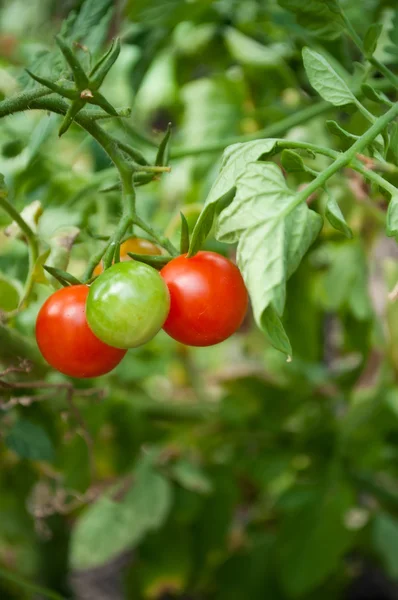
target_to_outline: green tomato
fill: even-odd
[[[168,289],[163,279],[153,267],[136,261],[117,263],[108,269],[94,281],[90,288],[86,308],[87,321],[93,333],[102,341],[111,346],[124,349],[136,347],[152,339],[162,327],[169,313],[170,301]]]

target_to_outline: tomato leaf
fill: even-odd
[[[352,142],[357,140],[359,136],[352,134],[344,129],[335,121],[331,120],[327,120],[326,125],[331,133],[346,142],[352,143]]]
[[[52,461],[54,457],[54,451],[52,443],[46,432],[43,428],[36,424],[24,419],[19,419],[13,426],[6,436],[5,441],[8,448],[12,450],[22,458],[33,460],[46,461]]]
[[[190,243],[189,242],[189,226],[186,218],[182,212],[180,212],[181,220],[181,225],[180,248],[180,254],[184,254],[188,252]]]
[[[317,91],[320,96],[335,106],[340,106],[356,102],[356,98],[342,77],[335,70],[324,56],[317,52],[305,46],[302,53],[304,65],[311,86]]]
[[[67,285],[81,285],[82,282],[80,281],[72,275],[60,269],[55,268],[48,265],[43,265],[44,270],[48,272],[51,275],[64,286]]]
[[[383,94],[374,89],[371,85],[367,84],[363,84],[361,87],[362,92],[366,98],[367,98],[374,102],[389,105],[387,106],[392,106],[392,102]]]
[[[172,130],[171,123],[169,123],[165,134],[162,140],[159,145],[155,161],[155,166],[164,166],[168,164],[169,153],[169,149],[171,134]]]
[[[148,464],[143,464],[136,469],[134,483],[121,500],[115,501],[110,494],[104,495],[85,510],[78,520],[72,534],[70,560],[72,567],[78,569],[85,569],[94,567],[104,564],[122,552],[136,545],[150,531],[159,528],[164,522],[171,508],[172,496],[172,489],[167,479],[160,475]]]
[[[284,169],[288,172],[305,172],[306,170],[302,157],[297,153],[291,150],[283,150],[281,157],[281,163]]]
[[[236,180],[237,191],[233,202],[219,216],[216,234],[217,240],[229,243],[238,242],[237,260],[251,298],[255,318],[258,325],[262,328],[264,312],[271,303],[279,317],[283,313],[286,294],[286,282],[299,265],[304,255],[319,233],[322,226],[322,217],[308,208],[306,203],[297,200],[298,195],[287,187],[282,173],[278,166],[272,163],[258,163],[250,163],[245,172]]]
[[[325,215],[331,225],[337,230],[344,234],[347,238],[351,239],[353,236],[352,232],[350,228],[347,224],[339,206],[337,202],[333,196],[328,192],[328,199],[326,207]]]
[[[261,328],[262,328],[273,347],[290,357],[292,356],[292,348],[288,337],[281,321],[271,303],[263,312],[261,318]]]
[[[162,255],[158,256],[154,255],[155,256],[149,255],[139,254],[128,252],[128,256],[133,259],[138,261],[149,265],[157,269],[161,269],[165,265],[173,258],[172,256]]]
[[[363,45],[366,56],[371,57],[374,53],[376,49],[378,40],[382,31],[383,27],[382,23],[372,23],[368,29],[365,35]]]
[[[257,140],[253,142],[236,144],[227,147],[224,152],[219,175],[213,185],[205,202],[205,205],[197,221],[194,229],[192,233],[189,251],[189,256],[193,256],[201,247],[211,230],[216,214],[221,212],[233,199],[235,192],[235,184],[237,179],[244,171],[247,165],[263,156],[270,155],[275,149],[277,140],[271,139],[265,140]]]

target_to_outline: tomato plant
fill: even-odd
[[[84,285],[63,288],[55,292],[48,298],[39,311],[36,323],[36,338],[40,351],[49,364],[60,372],[72,377],[83,378],[97,377],[109,372],[117,366],[125,355],[125,351],[108,346],[97,338],[88,327],[86,316],[86,302],[89,291],[88,287]]]
[[[135,262],[119,263],[114,265],[106,271],[91,285],[87,303],[87,318],[90,328],[103,342],[119,348],[134,348],[150,340],[161,328],[168,314],[170,303],[168,290],[163,280],[155,269],[148,265],[134,261]]]
[[[213,252],[201,252],[190,258],[185,255],[175,258],[162,269],[161,274],[167,284],[170,294],[170,310],[163,329],[172,337],[182,343],[194,346],[207,346],[219,343],[231,336],[241,325],[247,310],[248,296],[243,279],[237,267],[229,260]]]
[[[162,1],[158,0],[92,0],[48,1],[4,0],[0,4],[0,534],[0,598],[26,600],[32,597],[172,600],[343,600],[395,596],[398,573],[398,264],[398,11],[394,0],[243,0]],[[78,293],[78,322],[66,310],[41,330],[42,317],[54,300]],[[42,337],[44,360],[35,340],[35,322]],[[93,382],[73,375],[89,375],[105,374]]]

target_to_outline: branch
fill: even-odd
[[[324,186],[328,179],[332,177],[336,172],[345,167],[349,166],[358,171],[358,162],[356,159],[357,154],[360,154],[385,128],[398,114],[398,102],[392,108],[383,115],[377,119],[375,123],[346,151],[338,156],[335,161],[314,179],[303,191],[299,193],[295,202],[298,205],[305,200],[315,191],[319,188]],[[383,181],[376,173],[372,173],[372,178],[376,177]],[[370,179],[370,172],[364,169],[364,170]]]

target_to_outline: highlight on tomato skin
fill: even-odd
[[[89,378],[101,376],[111,371],[118,365],[125,355],[126,351],[109,346],[97,338],[92,332],[88,325],[86,317],[86,302],[89,291],[88,285],[77,285],[63,288],[52,294],[45,302],[39,312],[36,322],[36,338],[38,346],[45,360],[55,369],[68,376],[78,378]]]
[[[162,254],[161,249],[155,244],[145,238],[131,237],[124,241],[120,246],[120,260],[121,262],[133,260],[128,254],[130,252],[134,254],[138,254],[149,255],[154,256]],[[103,265],[101,261],[95,268],[93,272],[93,276],[99,276],[103,271]]]
[[[214,252],[202,251],[189,258],[185,254],[171,260],[160,272],[168,287],[170,295],[170,311],[163,328],[167,334],[176,340],[184,344],[194,346],[209,346],[217,344],[228,338],[239,329],[247,312],[248,302],[248,294],[241,274],[237,266],[228,259]]]

